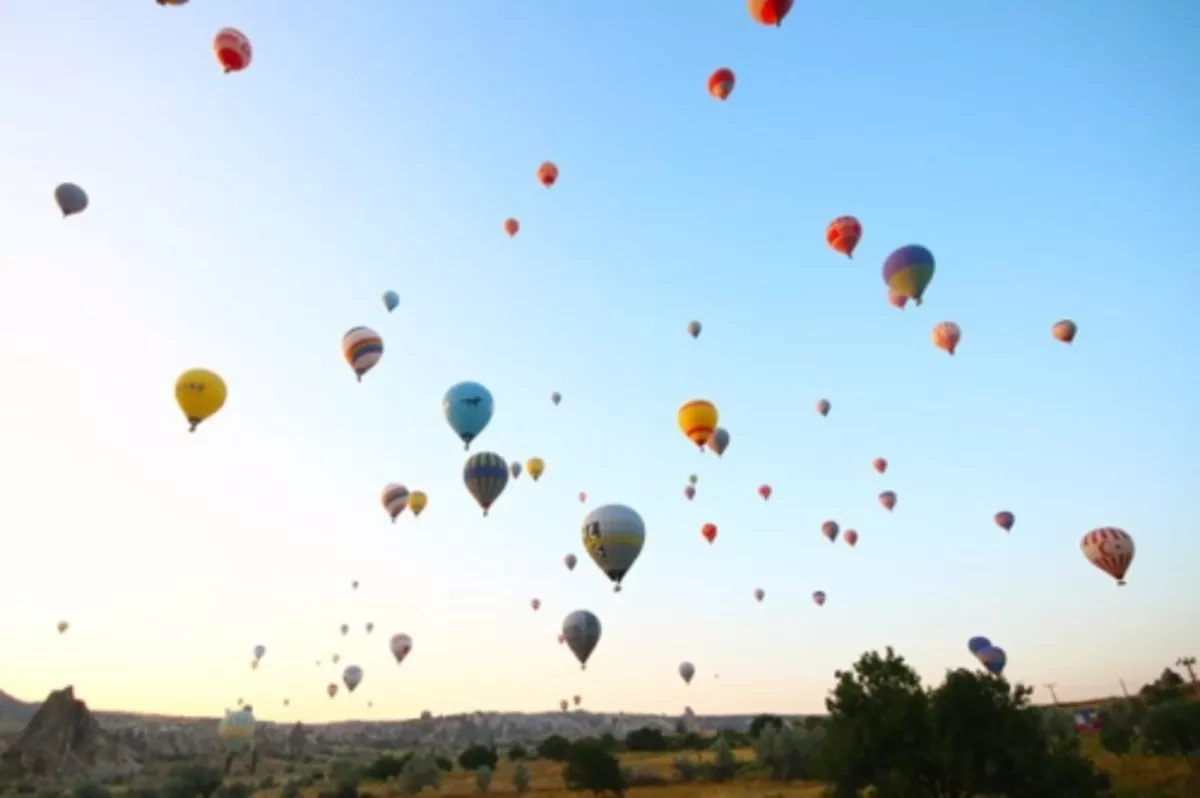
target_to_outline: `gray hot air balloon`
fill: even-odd
[[[569,648],[581,664],[581,669],[586,669],[586,663],[598,643],[601,633],[601,625],[597,616],[588,610],[575,610],[565,617],[562,626],[562,633]]]
[[[592,510],[585,518],[582,525],[582,539],[584,547],[594,561],[615,585],[614,590],[619,591],[623,579],[638,557],[643,547],[645,538],[645,528],[643,520],[635,510],[623,505],[605,505]]]
[[[680,675],[687,684],[690,684],[695,674],[695,668],[694,664],[688,661],[685,661],[680,663],[678,670]]]
[[[517,461],[512,461],[509,466],[511,476],[515,480],[520,476],[523,470],[522,464]]]
[[[345,668],[343,672],[343,681],[350,692],[353,692],[361,682],[363,677],[363,671],[361,667],[354,665],[350,665]]]
[[[56,187],[54,194],[55,200],[61,211],[64,218],[82,212],[88,207],[89,201],[87,193],[78,185],[71,183],[62,183]]]
[[[706,443],[706,447],[710,449],[719,456],[723,455],[730,442],[730,435],[727,430],[721,427],[717,427],[712,434]]]

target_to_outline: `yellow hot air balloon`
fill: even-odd
[[[408,500],[408,509],[412,512],[414,516],[419,516],[427,505],[428,501],[427,495],[422,491],[417,490],[410,493]]]
[[[69,622],[65,620],[61,620],[57,622],[56,627],[59,634],[65,633],[69,628]]]
[[[545,469],[545,463],[541,458],[536,457],[528,459],[525,466],[526,472],[536,481],[540,479]]]
[[[693,400],[682,405],[678,412],[677,421],[681,431],[702,450],[716,427],[719,419],[717,408],[710,402],[706,400]]]
[[[194,432],[199,424],[213,415],[223,407],[227,397],[227,388],[223,379],[216,373],[206,369],[188,369],[179,376],[175,386],[176,401],[190,424],[190,431]]]

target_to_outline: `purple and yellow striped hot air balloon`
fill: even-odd
[[[342,340],[342,349],[345,360],[355,373],[358,381],[378,363],[383,353],[383,341],[377,332],[365,326],[359,326],[351,329],[345,334]]]
[[[931,281],[935,270],[935,260],[931,252],[921,245],[909,244],[896,250],[886,258],[883,268],[883,279],[892,294],[912,299],[917,305],[921,304],[923,294]]]

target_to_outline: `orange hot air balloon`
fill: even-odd
[[[227,74],[244,70],[251,63],[253,53],[250,41],[244,34],[235,28],[227,27],[220,30],[215,36],[213,42],[213,49],[219,63]]]
[[[718,532],[717,526],[711,523],[707,523],[703,525],[701,532],[704,538],[711,544],[714,542]]]
[[[947,321],[937,324],[932,331],[932,341],[936,347],[946,352],[950,355],[954,355],[957,346],[961,338],[961,328],[954,322]]]
[[[735,85],[736,79],[732,70],[723,67],[716,70],[711,74],[708,80],[708,90],[711,95],[717,99],[722,101],[726,100],[732,91]]]
[[[503,226],[505,232],[509,237],[513,237],[519,232],[520,224],[517,219],[511,217],[506,219]]]
[[[886,472],[888,465],[886,458],[878,457],[873,460],[872,466],[876,472],[882,474]]]
[[[1077,333],[1077,325],[1072,321],[1068,319],[1063,319],[1054,324],[1052,328],[1052,334],[1055,339],[1064,343],[1071,344]]]
[[[793,5],[793,0],[748,0],[748,9],[752,19],[762,25],[774,26],[779,27],[783,20],[790,11]]]
[[[772,490],[771,486],[767,484],[762,484],[758,489],[758,493],[764,500],[768,500],[772,494]]]
[[[852,547],[856,546],[858,539],[858,534],[856,530],[852,529],[848,529],[843,533],[843,537],[847,544]]]
[[[887,297],[889,304],[898,309],[904,309],[908,301],[908,297],[902,294],[899,294],[893,291],[889,291]]]
[[[681,406],[677,414],[677,422],[680,430],[702,451],[717,426],[719,419],[718,411],[712,403],[706,400],[692,400]]]
[[[535,611],[539,610],[541,606],[541,601],[537,598],[533,598],[530,603],[531,608]]]
[[[558,167],[552,162],[546,161],[539,166],[536,173],[537,179],[544,187],[549,188],[555,184],[559,175]]]
[[[860,241],[862,234],[862,227],[859,221],[854,216],[840,216],[832,221],[826,228],[826,242],[835,251],[852,259],[854,250]]]
[[[335,683],[330,682],[327,686],[326,689],[327,695],[332,699],[338,694],[339,686]]]

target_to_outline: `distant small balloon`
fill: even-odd
[[[765,591],[761,588],[756,588],[753,593],[755,600],[760,603],[764,600],[765,596]]]
[[[692,485],[687,485],[684,489],[684,495],[689,501],[693,500],[696,494],[696,488]]]
[[[1071,344],[1075,338],[1077,333],[1077,325],[1072,321],[1068,319],[1064,319],[1055,323],[1052,328],[1052,334],[1055,339],[1066,344]]]
[[[61,620],[57,622],[56,627],[57,631],[60,635],[66,632],[69,628],[69,622],[65,620]]]
[[[852,547],[855,547],[858,541],[859,536],[856,530],[852,529],[847,529],[843,534],[843,538],[848,545]]]
[[[716,427],[713,431],[705,445],[719,456],[722,456],[730,442],[730,433],[722,427]]]
[[[541,606],[541,601],[537,598],[533,598],[530,602],[530,606],[535,612],[539,610]]]
[[[826,399],[819,399],[815,406],[817,412],[824,417],[830,412],[831,406],[830,402]]]
[[[839,525],[834,521],[830,520],[823,523],[821,529],[822,534],[831,542],[833,542],[837,539],[840,529]]]
[[[935,346],[953,356],[961,338],[961,328],[957,323],[950,321],[945,321],[938,324],[933,328],[931,336]]]
[[[89,199],[87,193],[79,186],[73,183],[62,183],[55,188],[54,195],[55,201],[59,208],[63,218],[83,212],[89,206]]]
[[[693,320],[687,324],[687,331],[690,336],[697,339],[702,330],[701,322]]]
[[[698,482],[698,475],[694,474],[690,474],[688,478],[689,484],[695,486]]]
[[[995,523],[1006,531],[1011,531],[1012,528],[1015,522],[1015,517],[1013,513],[1008,511],[1000,511],[995,514],[994,519]]]
[[[568,570],[574,571],[578,561],[576,555],[572,553],[568,553],[563,560]]]
[[[718,529],[716,525],[711,523],[705,523],[701,528],[702,535],[710,545],[714,542],[718,534]]]
[[[398,307],[400,300],[398,293],[393,290],[389,290],[383,293],[382,299],[386,310],[390,313]]]
[[[881,492],[878,497],[881,505],[889,512],[893,510],[897,502],[897,495],[891,490]]]
[[[824,605],[826,601],[826,592],[819,590],[813,593],[812,596],[813,600],[819,607]]]
[[[678,667],[678,671],[685,684],[690,684],[695,674],[696,669],[693,663],[684,660]]]
[[[758,493],[763,500],[769,500],[772,494],[772,487],[768,484],[762,484],[758,489]]]
[[[558,406],[561,402],[562,398],[562,394],[556,391],[551,394],[551,399],[554,405]]]
[[[522,464],[518,461],[514,461],[510,463],[510,471],[511,477],[515,480],[520,476],[523,470]]]
[[[586,503],[587,499],[587,493],[581,490],[577,495],[578,501],[581,503]]]
[[[735,85],[736,81],[735,75],[733,71],[727,68],[719,68],[710,75],[707,86],[710,94],[717,99],[722,101],[726,100],[731,93]]]
[[[885,458],[880,457],[873,459],[872,466],[876,472],[882,474],[886,472],[888,466],[888,462]]]
[[[511,218],[506,219],[503,226],[506,234],[510,237],[514,237],[519,232],[520,224],[518,220],[510,217]]]
[[[550,188],[556,183],[559,176],[559,168],[552,162],[546,161],[539,166],[536,173],[537,181],[547,188]]]

